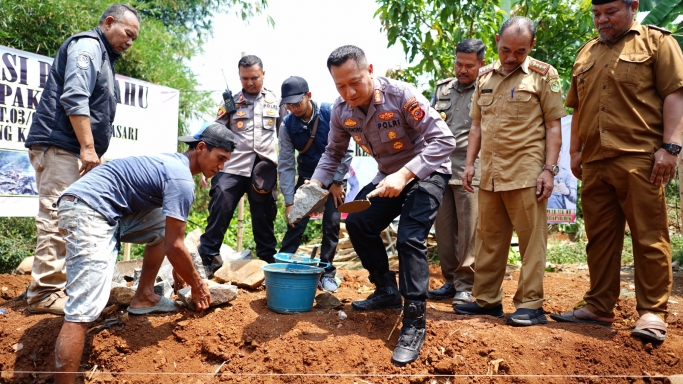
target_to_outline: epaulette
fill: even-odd
[[[478,77],[480,77],[484,75],[493,71],[494,69],[494,64],[490,64],[486,66],[480,68],[478,75]]]
[[[655,25],[649,24],[647,24],[646,27],[657,30],[667,35],[671,34],[671,31],[670,31],[666,29]]]
[[[599,40],[599,37],[595,37],[595,38],[589,40],[580,47],[577,51],[577,53],[583,50],[588,44]]]
[[[549,70],[551,66],[552,65],[533,59],[532,58],[529,62],[529,69],[541,74],[542,75],[546,75]]]
[[[454,78],[451,77],[451,78],[444,79],[439,81],[436,83],[437,87],[447,83],[453,80]]]

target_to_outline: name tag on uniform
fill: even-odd
[[[481,93],[483,94],[487,94],[492,93],[493,90],[491,89],[482,89]]]

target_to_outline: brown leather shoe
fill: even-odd
[[[31,313],[49,313],[59,315],[64,315],[64,307],[66,302],[68,298],[66,294],[62,291],[58,291],[52,293],[41,300],[33,303],[28,306],[28,311]]]

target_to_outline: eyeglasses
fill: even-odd
[[[305,97],[301,97],[303,98],[297,103],[292,104],[288,103],[285,104],[287,109],[291,111],[293,110],[297,110],[302,107],[303,103],[306,98]]]

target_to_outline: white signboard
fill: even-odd
[[[35,216],[38,209],[38,202],[34,171],[30,164],[24,143],[49,74],[53,59],[47,57],[0,46],[0,216]],[[164,152],[175,152],[177,147],[177,137],[179,102],[179,91],[124,76],[116,75],[120,91],[112,141],[105,155],[106,160],[136,155],[145,155]]]

